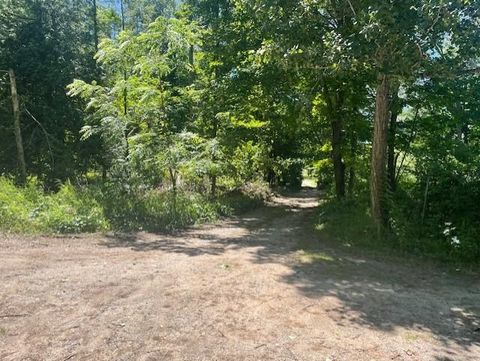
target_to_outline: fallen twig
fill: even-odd
[[[29,314],[7,314],[5,315],[0,315],[0,318],[5,318],[22,317],[29,316]]]
[[[315,305],[316,304],[312,303],[310,304],[306,306],[305,306],[298,311],[300,312],[304,311],[311,307]]]
[[[156,349],[154,350],[146,351],[145,354],[149,354],[158,352],[162,352],[164,350],[160,349]],[[165,356],[164,354],[163,356]]]

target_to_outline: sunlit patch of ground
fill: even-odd
[[[72,238],[4,237],[0,243],[0,360],[268,360],[316,361],[333,360],[479,360],[480,350],[479,310],[480,286],[478,277],[453,276],[420,262],[360,257],[350,248],[323,243],[315,230],[317,195],[311,188],[289,196],[277,195],[268,205],[240,217],[191,229],[177,234],[90,235]]]

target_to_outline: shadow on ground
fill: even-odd
[[[144,252],[159,251],[185,254],[193,257],[205,255],[220,255],[228,250],[246,248],[253,254],[256,263],[281,263],[289,267],[290,272],[279,280],[295,287],[305,296],[315,301],[328,296],[338,297],[340,306],[328,311],[339,327],[347,327],[353,324],[392,333],[398,327],[414,331],[428,331],[448,349],[453,345],[466,349],[480,345],[480,284],[478,279],[449,275],[440,270],[425,266],[419,261],[409,261],[405,264],[400,264],[400,259],[395,262],[370,258],[361,258],[344,249],[323,243],[313,229],[316,213],[316,191],[307,189],[293,195],[279,196],[271,203],[246,215],[213,225],[193,228],[174,235],[147,235],[109,236],[102,245],[109,247],[128,247],[135,251]],[[437,356],[439,361],[453,360],[457,357],[452,350],[450,356]],[[305,253],[298,253],[299,244],[307,248]]]

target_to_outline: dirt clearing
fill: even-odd
[[[0,360],[290,360],[294,361],[361,360],[480,360],[480,280],[473,276],[455,276],[421,264],[384,261],[374,257],[359,257],[338,247],[324,245],[312,229],[316,203],[315,191],[306,190],[294,196],[275,198],[272,204],[234,219],[192,229],[175,235],[138,234],[126,237],[92,235],[72,238],[4,237],[0,240]],[[302,252],[296,247],[300,243],[318,244],[318,252]]]

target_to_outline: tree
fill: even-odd
[[[104,85],[77,80],[69,86],[69,96],[82,98],[87,103],[86,108],[90,113],[89,124],[83,127],[84,140],[95,134],[101,134],[109,152],[109,162],[121,177],[130,172],[132,153],[136,153],[136,147],[150,144],[156,147],[155,137],[162,138],[178,131],[178,125],[173,115],[178,115],[183,96],[189,97],[190,73],[189,51],[191,43],[195,41],[194,26],[177,19],[158,18],[145,32],[137,35],[127,31],[123,32],[115,39],[103,39],[97,58],[108,80]],[[151,154],[142,150],[142,154]],[[128,90],[128,98],[124,96]]]
[[[436,52],[440,47],[439,43],[445,40],[445,36],[449,37],[453,28],[458,27],[463,33],[470,33],[475,23],[472,6],[474,2],[456,3],[432,0],[427,2],[411,0],[402,2],[390,1],[372,1],[368,8],[362,7],[358,8],[357,15],[365,30],[362,35],[364,39],[363,48],[369,50],[363,53],[372,63],[372,67],[377,79],[375,95],[376,96],[372,150],[370,185],[371,193],[371,205],[372,215],[380,234],[387,225],[389,219],[386,193],[387,179],[386,163],[387,159],[388,124],[393,112],[398,111],[392,108],[393,100],[396,92],[394,83],[418,79],[428,66],[428,62],[435,62]],[[464,44],[457,43],[458,51],[465,52]],[[371,48],[370,43],[375,38],[375,47]],[[464,18],[465,14],[472,14],[472,17]]]
[[[88,23],[84,21],[91,10],[89,1],[68,2],[58,1],[43,2],[24,0],[14,0],[1,3],[5,10],[0,12],[3,19],[0,34],[0,69],[14,69],[18,91],[21,96],[19,113],[25,144],[26,164],[31,174],[37,175],[51,186],[55,188],[56,179],[65,179],[84,169],[92,151],[79,142],[78,131],[82,124],[81,115],[65,94],[65,87],[76,75],[87,78],[92,75],[94,47]],[[14,166],[8,159],[13,158],[9,152],[4,152],[0,157],[3,171],[8,171]],[[11,119],[2,115],[9,113],[1,112],[0,125],[11,124]],[[14,141],[2,138],[9,150]]]
[[[13,108],[14,128],[15,138],[17,150],[17,156],[20,172],[20,181],[22,185],[26,183],[26,166],[24,154],[24,150],[22,136],[21,132],[20,117],[20,106],[18,97],[15,73],[13,69],[8,70],[11,88],[11,95]]]

